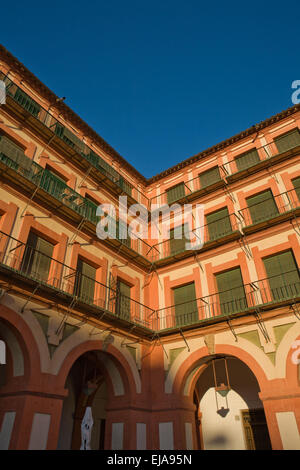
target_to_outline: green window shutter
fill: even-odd
[[[256,195],[250,197],[246,199],[247,203],[250,213],[253,224],[258,223],[261,221],[266,220],[275,216],[279,213],[278,209],[276,204],[271,189],[263,192]]]
[[[0,136],[0,148],[1,160],[2,160],[11,167],[17,170],[19,165],[24,168],[29,168],[32,162],[29,158],[25,156],[23,149],[17,145],[5,136]],[[6,157],[8,157],[12,162],[7,162]]]
[[[65,181],[61,178],[48,169],[45,169],[43,173],[40,185],[41,189],[43,189],[54,197],[59,200],[62,200],[65,191],[67,187],[67,185]]]
[[[216,275],[217,286],[218,288],[220,306],[220,310],[222,314],[227,314],[234,313],[245,310],[247,307],[247,302],[240,268],[239,267]]]
[[[130,313],[131,299],[130,301],[131,293],[131,287],[119,279],[117,281],[117,289],[119,296],[119,301],[117,307],[117,313],[123,318],[127,320],[131,319],[130,318]]]
[[[226,235],[232,232],[232,229],[229,215],[227,207],[207,215],[206,218],[207,226],[208,230],[209,240],[214,240],[221,237]]]
[[[298,177],[294,179],[293,178],[292,182],[295,189],[295,191],[299,200],[300,200],[300,177]]]
[[[184,229],[185,225],[182,225],[181,228],[182,238],[178,239],[175,239],[175,229],[171,229],[169,233],[170,253],[171,256],[178,253],[185,251],[185,248],[186,242],[189,242],[189,240],[185,238],[184,231]]]
[[[131,196],[132,194],[132,185],[122,176],[120,176],[119,179],[119,185],[122,190],[127,194]]]
[[[276,145],[279,153],[282,153],[292,148],[296,147],[300,145],[300,134],[298,129],[295,130],[286,134],[282,136],[280,136],[274,139]]]
[[[37,117],[40,111],[40,105],[31,98],[24,92],[20,89],[18,88],[15,94],[14,98],[20,105],[34,116]]]
[[[260,161],[260,159],[258,153],[256,149],[253,149],[235,158],[236,166],[237,164],[238,171],[241,171],[250,167],[254,165]]]
[[[215,167],[211,169],[202,173],[199,175],[200,183],[200,188],[203,188],[216,183],[217,182],[221,180],[220,171],[219,172],[219,167]]]
[[[95,286],[96,272],[96,268],[83,261],[81,258],[78,258],[75,288],[76,295],[82,300],[87,303],[94,303]]]
[[[186,285],[178,287],[173,289],[174,296],[175,316],[175,322],[176,326],[182,326],[194,323],[198,321],[198,313],[195,288],[195,283],[191,283]]]
[[[167,196],[167,200],[168,204],[171,204],[177,200],[178,200],[184,197],[185,195],[185,188],[184,183],[181,183],[177,185],[170,188],[166,190]]]
[[[38,236],[34,232],[30,232],[28,238],[23,257],[21,270],[35,279],[39,279],[46,282],[48,279],[53,251],[54,246],[46,240]]]
[[[292,251],[291,250],[266,258],[263,260],[266,271],[267,274],[273,300],[278,300],[278,301],[299,296],[300,292],[300,284],[299,271],[295,260]]]

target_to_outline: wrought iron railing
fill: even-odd
[[[155,313],[156,320],[155,325],[156,330],[172,329],[184,326],[200,325],[206,322],[216,319],[228,318],[229,316],[243,312],[254,311],[260,307],[270,305],[279,304],[285,301],[300,301],[300,280],[299,273],[297,270],[285,273],[260,280],[245,285],[179,304],[157,310]]]
[[[95,225],[99,222],[100,218],[96,216],[97,205],[88,199],[82,196],[71,188],[53,173],[49,171],[19,152],[16,154],[11,154],[10,149],[2,148],[0,140],[0,161],[20,175],[30,181],[66,206],[73,210],[83,218],[89,221]],[[116,232],[116,239],[126,246],[130,248],[141,256],[146,257],[151,247],[145,240],[135,237],[120,238],[118,230]],[[4,154],[5,150],[10,156]]]
[[[178,199],[172,199],[172,203],[174,203],[178,200],[188,200],[188,197],[199,191],[213,186],[230,176],[253,167],[259,164],[263,161],[284,153],[287,151],[300,146],[300,142],[293,142],[284,149],[280,149],[280,141],[286,137],[282,136],[275,139],[277,140],[263,146],[251,149],[253,152],[248,156],[246,161],[241,164],[241,158],[244,154],[243,153],[235,155],[233,159],[219,166],[220,174],[220,179],[216,178],[213,182],[209,182],[209,184],[205,184],[205,180],[201,182],[201,173],[192,179],[185,181],[178,181],[175,185],[182,183],[183,185],[184,191],[178,193]],[[151,198],[150,203],[153,204],[157,204],[161,205],[168,204],[168,192],[166,191]]]
[[[186,238],[178,239],[173,238],[164,240],[154,245],[153,246],[148,256],[152,262],[153,262],[179,254],[185,251],[192,251],[201,249],[206,244],[218,240],[231,234],[239,229],[239,220],[235,214],[233,213],[214,221],[192,230],[189,235],[190,239]],[[190,248],[188,244],[191,244]]]

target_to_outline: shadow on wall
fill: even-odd
[[[201,427],[204,449],[211,450],[235,450],[258,449],[270,449],[270,442],[262,404],[258,396],[259,388],[256,378],[246,364],[235,358],[227,358],[228,371],[230,386],[230,390],[226,396],[216,393],[213,369],[211,362],[200,376],[196,386],[197,393],[200,401]],[[223,359],[215,362],[217,385],[227,384],[226,372]]]

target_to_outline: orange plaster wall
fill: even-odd
[[[70,188],[75,189],[76,185],[76,177],[75,175],[71,173],[66,171],[63,166],[64,162],[62,160],[62,164],[59,164],[53,161],[46,155],[42,155],[39,160],[39,164],[44,168],[47,166],[53,169],[57,174],[61,175],[62,178],[65,179]]]
[[[247,198],[267,190],[271,189],[273,196],[278,196],[280,193],[279,189],[277,184],[273,178],[270,178],[265,182],[258,185],[250,190],[241,191],[237,192],[237,196],[240,204],[241,209],[247,208],[248,207],[246,199]]]
[[[244,284],[247,284],[251,282],[251,280],[248,267],[246,254],[243,252],[238,253],[236,258],[232,260],[217,266],[213,266],[212,263],[208,263],[205,265],[207,281],[210,293],[218,293],[217,283],[215,275],[219,273],[227,271],[235,268],[240,267],[243,280]]]
[[[36,220],[33,215],[29,214],[25,214],[23,221],[18,238],[19,242],[20,241],[26,244],[30,230],[33,229],[37,234],[46,239],[51,243],[54,244],[53,257],[56,260],[62,263],[64,262],[64,258],[67,245],[68,238],[66,234],[62,233],[60,235],[56,232],[50,229]]]
[[[78,258],[81,258],[89,264],[96,268],[96,281],[102,284],[106,285],[106,281],[108,261],[106,258],[101,258],[94,255],[89,252],[81,247],[79,243],[75,242],[73,245],[71,255],[70,267],[76,270],[77,266]]]

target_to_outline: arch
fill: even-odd
[[[198,374],[198,368],[206,357],[208,357],[208,352],[207,347],[203,347],[198,350],[190,354],[190,355],[182,364],[179,368],[173,380],[171,392],[172,392],[178,395],[187,395],[192,401],[193,397],[193,386]],[[260,388],[260,390],[264,389],[268,381],[265,373],[262,368],[254,358],[248,353],[242,349],[236,346],[221,344],[223,345],[216,345],[215,354],[226,355],[236,357],[247,365],[256,378]],[[189,381],[188,390],[186,387],[187,381]]]
[[[107,355],[108,361],[112,361],[108,365],[112,365],[110,369],[106,367],[106,371],[110,380],[108,380],[108,385],[111,390],[110,391],[114,396],[121,395],[120,390],[123,386],[124,395],[132,397],[136,394],[136,383],[130,367],[127,361],[115,346],[109,345],[105,353],[102,350],[102,340],[92,340],[90,341],[86,341],[77,346],[70,351],[65,358],[59,370],[57,377],[57,387],[64,387],[69,373],[73,364],[74,364],[77,359],[85,353],[91,351],[97,351],[102,352]],[[120,378],[122,383],[118,382],[118,377]],[[107,366],[107,364],[102,365]]]
[[[37,378],[41,370],[40,357],[39,350],[32,332],[23,318],[12,309],[2,304],[0,307],[0,321],[10,331],[17,342],[23,355],[24,371],[23,377],[30,382],[36,381]],[[11,351],[11,355],[14,361],[14,354],[18,351]]]

